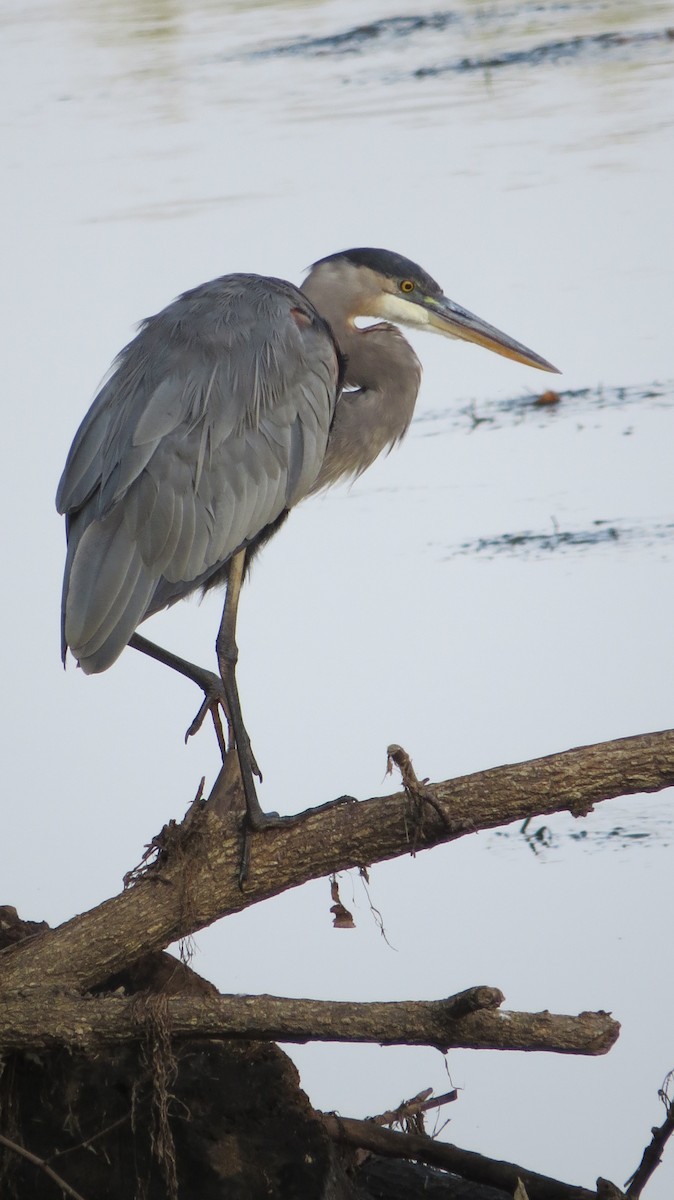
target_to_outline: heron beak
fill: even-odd
[[[542,357],[444,296],[438,297],[425,296],[422,305],[426,309],[428,327],[446,336],[473,342],[503,356],[535,368],[554,373],[560,373],[558,369]]]

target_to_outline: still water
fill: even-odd
[[[288,813],[346,792],[363,798],[387,790],[385,746],[397,740],[411,753],[419,775],[439,778],[672,724],[672,356],[674,49],[671,4],[611,2],[406,4],[403,0],[334,0],[323,3],[39,3],[2,6],[2,203],[5,450],[4,730],[7,807],[0,856],[3,897],[26,917],[57,922],[113,893],[161,823],[182,813],[203,773],[212,781],[218,762],[208,734],[181,746],[197,700],[188,685],[129,652],[102,678],[59,668],[58,613],[64,537],[52,498],[71,437],[104,371],[137,322],[190,285],[234,269],[299,278],[308,262],[349,245],[389,246],[421,262],[454,298],[560,365],[562,402],[544,410],[532,402],[549,378],[471,347],[415,337],[426,372],[416,420],[404,446],[356,483],[300,508],[256,566],[242,606],[240,680],[245,711],[265,774],[263,804]],[[201,934],[195,967],[225,990],[358,999],[435,998],[479,982],[500,986],[513,1009],[610,1009],[624,1026],[617,1048],[604,1060],[453,1052],[446,1062],[432,1050],[312,1047],[292,1049],[313,1103],[354,1116],[383,1111],[428,1085],[447,1091],[447,1073],[462,1090],[443,1137],[590,1187],[599,1173],[621,1184],[637,1164],[651,1126],[663,1119],[656,1090],[674,1061],[670,998],[674,973],[667,937],[672,875],[672,797],[614,801],[583,822],[554,818],[538,839],[493,833],[373,870],[370,888],[391,945],[381,939],[359,881],[341,882],[358,927],[349,935],[331,930],[327,884],[315,883]],[[152,634],[194,660],[209,662],[220,604],[213,598],[154,619]],[[674,1190],[672,1148],[646,1195],[669,1200]]]

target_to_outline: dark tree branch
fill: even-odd
[[[193,817],[183,837],[177,825],[164,836],[159,870],[149,872],[127,891],[50,932],[36,935],[29,945],[11,946],[0,955],[0,991],[6,993],[33,986],[57,985],[78,990],[87,990],[149,951],[160,949],[228,914],[313,879],[454,840],[466,833],[557,811],[587,813],[596,802],[621,795],[657,791],[674,784],[674,729],[595,745],[423,787],[423,796],[410,799],[409,788],[400,793],[359,803],[343,799],[251,836],[250,871],[244,894],[238,884],[241,855],[240,819],[233,815],[225,819],[206,810]]]
[[[323,1120],[330,1136],[338,1143],[362,1148],[383,1156],[411,1159],[454,1172],[467,1180],[503,1189],[510,1195],[514,1195],[518,1180],[523,1182],[529,1200],[597,1200],[597,1193],[532,1172],[512,1163],[488,1159],[477,1153],[461,1149],[451,1144],[433,1140],[426,1135],[397,1132],[368,1121],[337,1117],[333,1114],[323,1114]]]
[[[86,1200],[83,1196],[71,1186],[41,1158],[34,1154],[18,1143],[0,1134],[0,1145],[22,1157],[41,1170],[72,1200]]]
[[[627,1182],[626,1197],[630,1200],[638,1200],[646,1184],[660,1164],[663,1151],[667,1142],[674,1132],[674,1104],[667,1096],[667,1084],[674,1074],[670,1072],[660,1092],[661,1096],[666,1107],[666,1118],[661,1126],[652,1128],[652,1140],[644,1151],[639,1167]]]

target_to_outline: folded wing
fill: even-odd
[[[223,277],[187,293],[145,324],[119,357],[76,435],[57,494],[57,507],[67,516],[68,546],[62,605],[63,655],[68,647],[87,674],[104,670],[118,657],[142,619],[210,581],[236,551],[249,545],[311,489],[323,462],[338,389],[338,355],[329,329],[300,292],[284,281],[241,275]]]

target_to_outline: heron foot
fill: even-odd
[[[228,730],[230,747],[236,739],[232,737],[233,724],[225,686],[222,677],[209,670],[196,665],[168,651],[137,633],[128,641],[131,647],[164,664],[195,683],[204,692],[204,700],[194,719],[185,734],[185,742],[200,730],[207,715],[211,713],[223,762],[228,748],[222,725],[220,710],[224,712]],[[252,770],[262,779],[248,740],[247,751]]]
[[[230,724],[225,693],[222,681],[215,673],[200,669],[200,680],[195,680],[204,692],[204,699],[197,713],[185,734],[185,743],[201,729],[208,714],[212,717],[217,739],[223,759],[227,752],[227,746],[219,710],[222,709],[229,728]]]
[[[270,828],[279,827],[291,818],[283,817],[276,811],[267,812],[263,811],[258,804],[258,811],[254,814],[247,813],[247,821],[250,829],[254,832],[258,832]]]
[[[198,667],[199,678],[192,678],[204,692],[204,699],[194,719],[185,733],[185,743],[201,729],[210,711],[223,761],[229,749],[233,748],[235,740],[232,731],[232,723],[225,689],[222,679],[214,673]],[[244,727],[241,737],[243,744],[243,753],[253,774],[262,782],[263,777],[255,757],[247,732]],[[220,709],[224,713],[227,724],[229,737],[225,738],[221,720]]]
[[[243,725],[240,730],[240,740],[236,742],[233,750],[237,755],[241,782],[245,799],[246,811],[243,828],[243,841],[239,877],[239,887],[242,891],[248,877],[250,861],[251,834],[280,826],[285,820],[276,812],[265,812],[260,805],[253,776],[254,769],[260,778],[254,759],[249,760],[250,743]]]
[[[238,883],[242,892],[249,874],[250,858],[251,834],[265,829],[277,827],[292,819],[292,817],[283,817],[275,812],[265,813],[260,807],[256,797],[256,810],[252,811],[247,798],[247,808],[243,831],[243,841]]]

